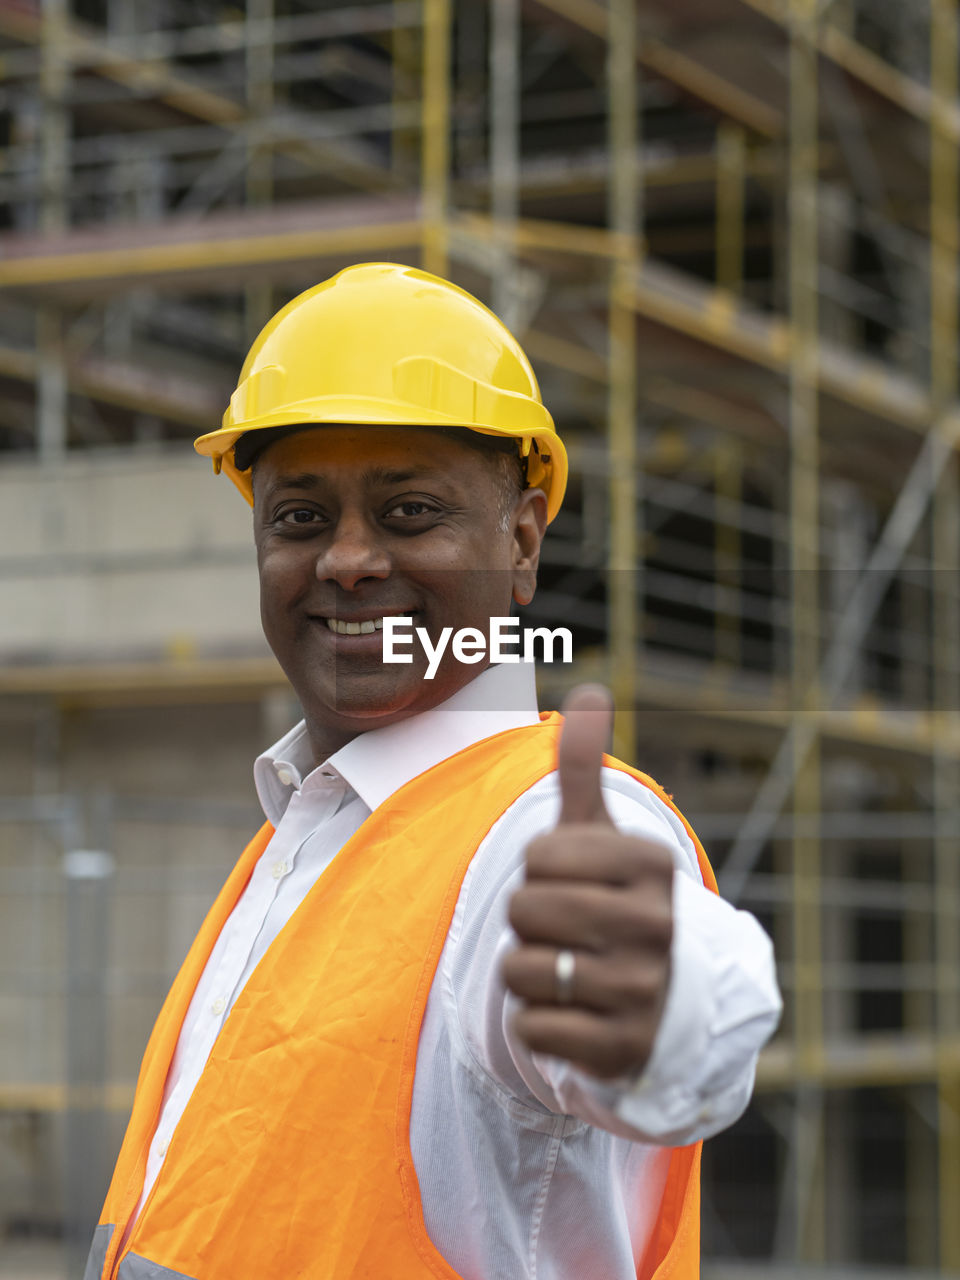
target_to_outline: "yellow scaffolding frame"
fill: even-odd
[[[449,207],[450,107],[449,101],[451,21],[450,0],[423,0],[422,170],[423,230],[423,264],[425,269],[439,275],[446,275],[448,255],[448,211]]]
[[[934,693],[936,736],[933,758],[934,803],[938,818],[934,850],[934,869],[937,897],[936,923],[936,1013],[938,1034],[944,1044],[960,1030],[960,853],[956,831],[945,815],[957,811],[960,792],[957,764],[943,747],[956,728],[960,706],[960,618],[956,585],[960,572],[960,486],[955,455],[945,468],[933,498]],[[958,261],[960,205],[957,136],[953,123],[958,93],[958,61],[960,46],[956,0],[931,0],[931,76],[932,106],[930,112],[931,179],[931,386],[935,412],[931,431],[942,431],[942,419],[957,399],[958,289]],[[939,1200],[940,1264],[946,1269],[960,1271],[960,1071],[943,1052],[937,1062],[939,1133]]]
[[[791,682],[795,718],[816,717],[820,700],[817,685],[820,642],[819,603],[819,441],[817,227],[819,117],[816,37],[818,0],[790,0],[789,291],[791,326],[789,383],[790,475]],[[794,996],[794,1033],[797,1073],[797,1097],[794,1112],[793,1253],[799,1259],[820,1263],[826,1254],[826,1208],[824,1194],[824,1125],[822,1088],[823,1028],[822,1022],[820,845],[818,833],[796,834],[792,840]],[[821,808],[819,743],[816,737],[795,775],[793,807],[794,817],[816,820]]]
[[[638,168],[636,164],[638,107],[635,74],[636,14],[634,0],[611,0],[608,30],[608,104],[611,157],[609,206],[611,227],[616,246],[610,267],[608,325],[609,380],[608,411],[609,502],[610,506],[608,566],[610,682],[616,706],[615,750],[627,760],[636,758],[636,673],[640,656],[641,564],[639,554],[640,499],[637,436],[636,315],[631,304],[640,252],[640,197]]]

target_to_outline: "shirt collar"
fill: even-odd
[[[409,780],[464,748],[502,731],[538,723],[534,664],[521,662],[492,665],[438,706],[391,725],[361,733],[316,768],[303,720],[255,760],[254,781],[266,817],[276,827],[294,791],[313,773],[339,774],[372,811]]]

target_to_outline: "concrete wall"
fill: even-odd
[[[192,652],[266,652],[259,626],[258,592],[249,507],[227,478],[213,476],[210,463],[187,446],[86,452],[43,467],[29,460],[4,463],[0,473],[0,660],[17,662],[95,660]]]

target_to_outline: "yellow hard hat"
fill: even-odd
[[[236,467],[233,447],[245,433],[300,424],[362,424],[460,427],[491,436],[517,438],[519,453],[527,459],[527,483],[546,492],[550,521],[559,510],[567,478],[567,454],[543,402],[534,372],[519,343],[493,313],[465,290],[423,270],[386,262],[354,265],[294,298],[266,324],[249,351],[221,427],[195,441],[197,452],[213,458],[215,472],[225,471],[252,505],[252,473]]]

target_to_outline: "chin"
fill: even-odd
[[[370,688],[372,681],[357,681],[358,687],[348,689],[338,688],[330,698],[319,697],[311,700],[317,711],[316,717],[319,721],[332,720],[345,727],[370,728],[373,721],[389,721],[412,715],[423,709],[426,703],[421,703],[423,684],[419,682],[407,688],[399,687],[387,690]]]

